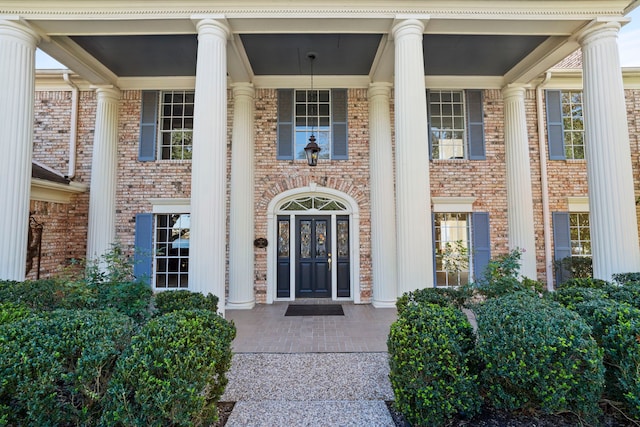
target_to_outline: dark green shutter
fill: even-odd
[[[142,91],[140,127],[139,154],[138,161],[154,161],[156,157],[157,119],[159,104],[159,95],[157,91]]]
[[[277,130],[277,151],[276,158],[279,160],[293,160],[294,158],[294,102],[294,93],[293,89],[280,89],[278,92],[278,111],[277,115],[278,119]]]
[[[347,122],[348,98],[347,89],[332,89],[332,103],[331,107],[332,119],[332,135],[333,139],[332,144],[332,154],[331,156],[333,160],[348,160],[348,145]]]
[[[139,280],[149,280],[152,275],[153,243],[153,214],[147,213],[142,214],[137,214],[135,220],[135,235],[134,244],[135,248],[134,259],[134,276]]]
[[[484,277],[485,270],[491,258],[491,251],[490,228],[489,214],[486,212],[474,212],[472,215],[472,222],[473,238],[472,242],[473,246],[473,269],[474,279],[476,282]]]
[[[549,155],[549,160],[564,160],[566,157],[564,142],[564,128],[562,116],[562,92],[559,90],[546,90],[546,111]]]
[[[486,160],[484,131],[483,94],[482,90],[465,90],[467,109],[467,125],[469,152],[469,160]]]
[[[571,246],[570,225],[569,212],[553,212],[552,215],[553,233],[554,245],[554,259],[556,262],[571,256]],[[569,278],[569,272],[563,268],[556,268],[556,286]]]

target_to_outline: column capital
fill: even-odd
[[[245,97],[253,98],[255,94],[255,89],[253,84],[248,82],[239,82],[231,84],[232,89],[234,98]]]
[[[92,86],[92,89],[95,89],[96,95],[97,93],[98,98],[103,98],[103,99],[107,98],[115,100],[119,100],[121,96],[121,91],[117,88],[111,85],[106,86]]]
[[[526,90],[531,86],[523,84],[510,84],[502,88],[502,93],[504,100],[515,97],[523,99],[526,93]]]
[[[414,35],[423,36],[425,25],[424,21],[428,21],[429,17],[428,15],[398,15],[391,31],[392,36],[397,39],[405,36]]]
[[[198,32],[198,36],[207,35],[212,35],[224,38],[225,39],[229,39],[231,35],[231,30],[224,15],[210,15],[206,16],[193,16],[192,19],[195,23]]]
[[[34,48],[41,40],[41,36],[18,18],[16,19],[0,19],[0,37],[11,37],[19,39],[24,42],[31,44]]]
[[[580,44],[582,48],[583,47],[588,44],[599,39],[613,37],[611,38],[617,39],[619,31],[621,27],[620,23],[616,21],[604,22],[606,23],[597,24],[587,29],[577,36],[577,40]]]
[[[370,83],[368,91],[368,96],[370,99],[379,96],[390,97],[391,90],[394,84],[387,82],[373,82],[375,83]]]

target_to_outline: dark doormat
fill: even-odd
[[[290,304],[285,312],[285,316],[328,316],[345,315],[341,304],[322,304],[316,305],[308,304],[296,305]]]

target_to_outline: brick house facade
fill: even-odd
[[[137,257],[136,270],[158,291],[180,287],[227,297],[227,308],[250,308],[255,304],[313,296],[390,307],[401,292],[423,286],[450,286],[476,280],[489,258],[523,247],[523,274],[554,287],[553,260],[585,249],[591,256],[591,236],[573,238],[573,213],[597,212],[595,234],[609,233],[599,221],[603,217],[635,230],[627,254],[637,251],[637,210],[633,203],[639,191],[640,84],[638,70],[595,69],[613,49],[608,38],[601,54],[590,49],[617,29],[617,20],[631,3],[622,1],[595,4],[588,12],[609,22],[591,31],[583,14],[532,0],[522,18],[506,17],[491,3],[483,13],[501,23],[492,43],[515,43],[521,51],[492,58],[496,63],[513,61],[502,69],[485,61],[451,64],[441,70],[429,68],[432,52],[452,42],[447,31],[458,31],[465,50],[483,49],[483,30],[462,30],[474,1],[468,0],[442,11],[427,1],[420,10],[403,3],[393,10],[327,9],[327,14],[350,15],[367,29],[352,39],[344,20],[326,19],[345,46],[351,44],[352,66],[344,57],[327,59],[322,53],[336,49],[314,24],[307,32],[294,24],[294,30],[278,35],[269,25],[284,11],[261,4],[264,21],[251,9],[226,10],[231,24],[219,17],[185,20],[185,10],[149,11],[146,30],[171,49],[174,43],[195,55],[182,61],[196,69],[184,71],[181,64],[156,71],[123,51],[122,58],[110,57],[100,43],[139,42],[130,29],[114,28],[114,42],[89,29],[83,5],[61,17],[70,27],[63,29],[33,1],[22,12],[34,25],[52,36],[42,45],[74,70],[35,72],[32,124],[19,125],[16,133],[28,131],[33,142],[32,160],[71,178],[54,188],[66,196],[54,200],[32,190],[29,211],[44,227],[40,275],[51,276],[73,259],[94,258],[116,241]],[[593,158],[551,160],[550,153],[558,124],[550,115],[551,98],[570,90],[578,93],[570,122],[582,122],[582,107],[611,102],[619,108],[615,85],[612,98],[589,78],[595,73],[622,77],[630,157],[623,158],[620,172],[609,173]],[[261,54],[270,38],[272,33],[284,52],[302,41],[319,50],[316,80],[298,46],[296,71]],[[626,269],[640,270],[639,258],[615,262],[603,256],[622,241],[613,236],[604,249],[602,237],[594,237],[595,274],[604,278]],[[615,131],[610,139],[627,143],[619,124],[605,118],[589,121],[585,112],[586,137]],[[296,155],[314,131],[325,147],[317,166],[311,166]],[[133,10],[104,8],[93,19],[108,26],[112,12],[123,26],[142,22]],[[0,33],[0,42],[13,43],[13,30],[34,44],[40,36],[8,19]],[[580,47],[587,53],[581,68],[552,67]],[[626,180],[623,171],[630,159],[634,191],[607,191]],[[319,114],[323,100],[305,98],[287,113],[289,91],[297,102],[313,93],[328,98],[325,115]],[[549,14],[556,16],[533,30],[511,28],[514,23],[525,26]],[[303,23],[310,4],[288,11]],[[175,32],[161,29],[166,15],[175,16]],[[10,265],[0,267],[4,278],[20,278]],[[371,58],[362,57],[356,49],[371,50]],[[249,31],[244,18],[262,28]],[[364,71],[354,71],[359,62],[365,63]],[[344,92],[344,118],[339,115]],[[621,193],[609,201],[607,193]]]

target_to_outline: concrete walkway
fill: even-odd
[[[384,402],[394,398],[388,378],[389,369],[386,342],[389,326],[396,316],[394,309],[376,309],[368,305],[343,304],[345,316],[284,317],[287,303],[279,303],[246,311],[227,311],[227,318],[234,321],[239,332],[233,344],[234,354],[231,368],[228,373],[229,383],[221,400],[237,402],[227,422],[226,427],[271,426],[368,426],[393,427],[394,423]]]

